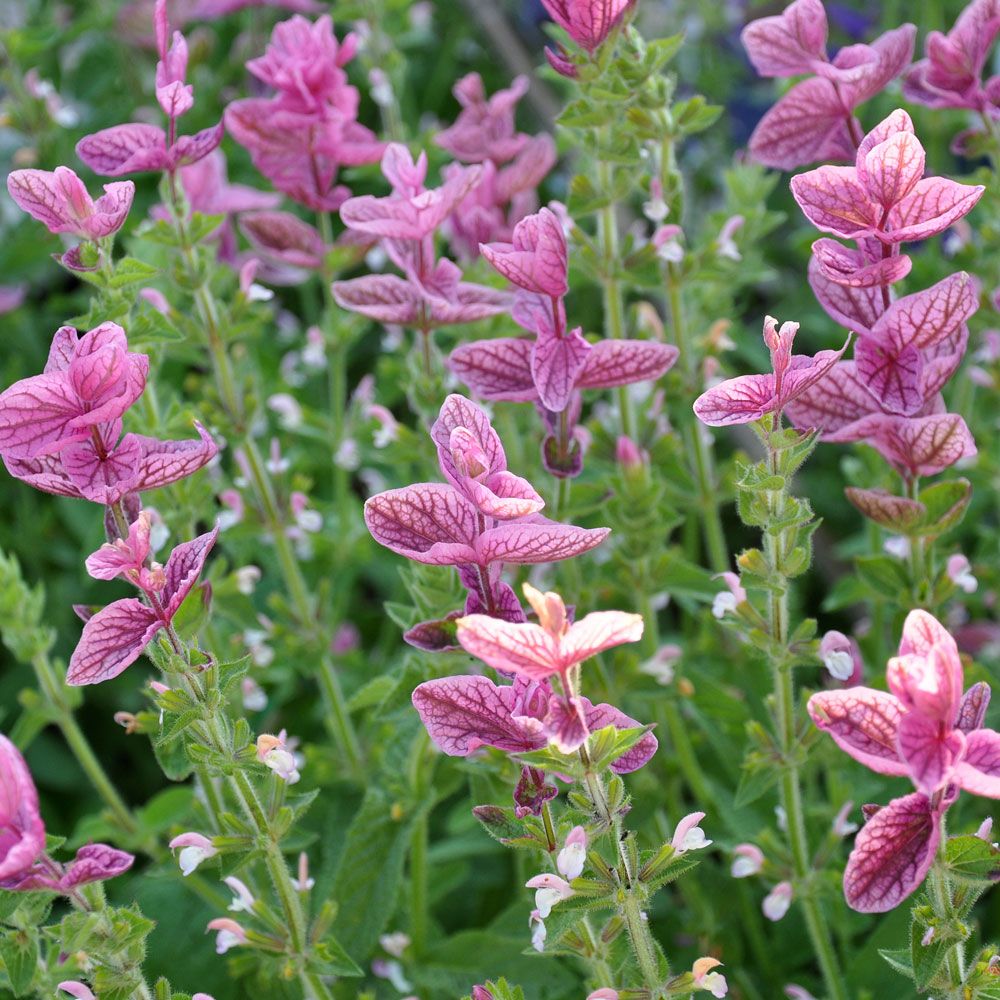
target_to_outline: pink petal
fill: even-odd
[[[69,445],[61,454],[62,465],[67,475],[82,496],[93,502],[107,505],[118,502],[126,494],[134,491],[136,487],[136,471],[141,460],[141,449],[131,434],[114,444],[122,424],[118,421],[112,425],[102,425],[101,430],[105,454],[103,458],[99,456],[92,441],[86,440]]]
[[[224,126],[222,120],[215,125],[191,135],[186,135],[179,137],[169,153],[172,166],[183,166],[195,163],[212,153],[220,144],[224,134]]]
[[[632,718],[613,706],[605,703],[593,705],[585,698],[581,698],[585,714],[587,727],[592,733],[613,724],[619,730],[639,728],[643,724]],[[651,759],[658,747],[658,741],[650,731],[621,756],[612,763],[611,769],[620,774],[629,773],[639,769]]]
[[[501,338],[493,340],[484,340],[462,345],[453,350],[448,360],[448,366],[457,377],[468,385],[475,394],[485,399],[521,402],[532,401],[538,397],[531,372],[531,356],[534,340],[517,338]]]
[[[873,327],[872,334],[878,340],[897,349],[910,345],[923,350],[938,344],[957,330],[979,308],[977,283],[965,272],[958,272],[921,291],[896,300]]]
[[[9,879],[28,869],[45,849],[45,830],[40,815],[37,791],[26,763],[15,745],[5,736],[0,733],[0,828],[4,833],[0,849],[0,879]]]
[[[826,61],[827,19],[821,0],[794,0],[781,15],[766,17],[751,22],[743,29],[740,38],[750,60],[759,75],[765,77],[789,77],[817,71],[814,63]]]
[[[64,875],[60,880],[60,890],[65,891],[91,882],[104,880],[117,876],[130,869],[135,859],[133,855],[103,844],[89,844],[79,849],[75,857],[68,865]]]
[[[365,504],[364,514],[366,525],[376,541],[395,552],[413,560],[434,565],[454,565],[477,563],[477,555],[474,547],[478,530],[475,508],[450,485],[432,483],[422,483],[372,496]]]
[[[944,730],[938,720],[915,711],[905,712],[900,722],[898,736],[899,754],[907,763],[910,776],[918,790],[930,796],[950,780],[955,763],[961,758],[967,741],[961,732]]]
[[[134,123],[115,126],[84,137],[77,143],[76,152],[80,159],[97,174],[107,176],[119,176],[133,172],[162,170],[168,167],[168,156],[166,148],[166,135],[162,129],[151,125]]]
[[[501,520],[510,520],[525,517],[539,512],[545,505],[543,500],[527,480],[505,471],[491,476],[486,484],[469,481],[467,494],[480,511],[488,516]]]
[[[855,759],[878,773],[902,776],[909,773],[906,765],[900,758],[897,746],[897,735],[904,708],[896,696],[864,687],[855,687],[843,690],[820,692],[810,697],[807,708],[814,724],[832,737],[839,747]]]
[[[569,754],[575,753],[589,738],[590,732],[587,722],[584,698],[572,697],[568,701],[563,698],[554,696],[550,702],[549,711],[545,720],[546,730],[550,741],[560,753]]]
[[[985,682],[978,682],[970,687],[963,695],[955,722],[955,728],[968,734],[981,727],[991,698],[991,690],[989,684]]]
[[[290,212],[264,211],[243,214],[239,222],[241,230],[254,247],[267,255],[287,264],[312,270],[319,270],[323,265],[326,249],[322,238],[316,229]]]
[[[611,531],[607,528],[586,529],[552,522],[541,524],[510,524],[488,529],[476,540],[477,561],[482,565],[498,562],[521,564],[530,564],[555,561],[573,557],[591,549],[602,542]]]
[[[89,437],[88,430],[73,430],[69,427],[84,409],[62,372],[28,377],[13,384],[0,395],[0,452],[12,458],[29,458],[61,449],[74,440]]]
[[[543,680],[561,671],[567,665],[561,660],[558,641],[540,626],[532,623],[512,623],[485,615],[470,615],[458,620],[457,638],[464,649],[497,670],[522,676],[530,680]]]
[[[963,758],[955,769],[954,778],[963,788],[977,795],[992,798],[1000,798],[1000,734],[988,729],[978,729],[969,733],[966,742],[966,750]]]
[[[923,370],[923,360],[920,352],[915,346],[909,345],[897,350],[882,346],[873,337],[862,337],[855,348],[855,363],[858,376],[865,382],[869,390],[885,410],[909,416],[915,414],[924,406],[925,398],[922,392]]]
[[[610,388],[659,378],[675,364],[678,354],[675,346],[651,341],[605,339],[592,345],[585,365],[577,380],[576,388]]]
[[[207,557],[215,543],[219,530],[217,525],[212,531],[201,535],[191,541],[180,544],[173,549],[165,567],[166,581],[163,594],[168,600],[165,610],[168,619],[172,618],[197,581],[203,569]]]
[[[81,497],[80,491],[67,474],[59,456],[45,455],[29,459],[16,459],[2,455],[5,467],[10,474],[39,490],[56,495],[77,498]]]
[[[876,55],[876,61],[865,63],[863,72],[843,84],[839,93],[846,107],[853,109],[884,89],[890,82],[907,68],[912,60],[916,31],[914,24],[905,24],[900,27],[886,32],[868,46]]]
[[[475,675],[448,677],[422,683],[413,691],[412,702],[435,745],[450,756],[467,756],[485,744],[513,753],[538,749],[546,744],[541,722],[520,714],[513,716],[516,703],[514,687],[496,685],[486,677]]]
[[[371,274],[350,280],[334,282],[332,288],[335,301],[343,308],[356,312],[384,323],[408,327],[412,327],[419,321],[422,301],[419,294],[408,281],[396,275],[384,274]]]
[[[579,329],[575,329],[563,337],[553,336],[540,336],[536,342],[531,358],[532,376],[540,399],[543,405],[552,412],[561,412],[567,407],[578,378],[586,365],[592,348],[583,338]]]
[[[561,224],[557,216],[547,207],[537,213],[526,217],[516,224],[510,244],[485,244],[480,247],[481,254],[498,272],[519,288],[553,298],[561,298],[568,291],[567,274],[567,247]]]
[[[162,624],[153,611],[137,599],[129,598],[114,602],[96,613],[85,623],[80,640],[70,659],[66,680],[68,684],[76,686],[103,682],[117,676],[139,657]]]
[[[917,182],[910,193],[890,209],[885,238],[893,242],[921,240],[940,233],[953,223],[967,214],[979,200],[985,189],[982,185],[966,185],[941,177],[930,177]]]
[[[808,219],[822,231],[855,239],[870,236],[878,230],[880,218],[875,206],[871,203],[865,190],[858,182],[855,167],[825,166],[794,176],[790,183],[793,196]]]
[[[894,908],[917,889],[924,879],[934,859],[940,837],[940,813],[931,809],[929,799],[921,793],[914,793],[894,800],[875,814],[859,831],[844,874],[844,889],[847,904],[859,912],[885,912]]]
[[[643,616],[619,611],[591,612],[572,625],[560,643],[561,658],[565,664],[581,662],[605,650],[621,644],[639,641],[643,633]]]
[[[822,429],[826,440],[856,440],[864,435],[866,422],[877,412],[877,405],[858,374],[855,363],[842,361],[832,367],[823,379],[801,394],[787,406],[786,413],[798,429]]]
[[[896,132],[867,151],[864,157],[863,170],[858,169],[858,178],[866,190],[870,199],[887,209],[897,204],[910,193],[923,176],[925,167],[925,153],[922,145],[911,130]]]
[[[796,84],[765,114],[750,137],[749,146],[752,157],[763,165],[788,171],[806,164],[824,160],[843,160],[854,157],[854,148],[847,125],[849,113],[844,107],[832,82],[815,76]]]
[[[751,374],[728,379],[714,386],[698,397],[693,405],[694,412],[700,421],[709,426],[726,426],[753,422],[777,407],[777,400],[775,394],[776,383],[774,374]]]
[[[543,6],[555,22],[565,29],[574,41],[589,52],[593,52],[605,39],[616,22],[633,0],[542,0]]]
[[[877,288],[880,294],[881,286],[893,284],[905,277],[910,271],[912,263],[908,256],[899,254],[885,258],[878,258],[873,261],[862,251],[848,249],[833,239],[823,238],[814,243],[812,247],[816,270],[827,280],[854,288]]]
[[[871,439],[871,443],[897,468],[914,476],[933,476],[963,458],[974,456],[977,452],[973,438],[962,418],[954,414],[938,414],[925,417],[885,418]]]
[[[194,473],[210,462],[218,452],[218,446],[204,427],[196,421],[195,428],[199,436],[196,440],[171,440],[163,441],[149,437],[131,434],[125,436],[120,447],[134,440],[141,449],[141,458],[137,471],[135,490],[140,491],[158,488],[173,483]]]
[[[809,283],[821,306],[832,318],[843,326],[861,335],[870,331],[884,311],[881,288],[862,284],[852,287],[843,281],[829,277],[817,257],[812,257],[808,266]],[[902,260],[901,256],[893,259]]]

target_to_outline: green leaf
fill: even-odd
[[[12,991],[16,997],[26,995],[31,987],[38,965],[38,942],[37,933],[33,930],[7,931],[0,940],[0,958],[3,962]]]
[[[363,971],[351,958],[337,939],[328,933],[313,949],[313,953],[318,960],[315,964],[318,972],[329,975],[356,977],[364,975]]]
[[[920,492],[919,499],[926,509],[926,514],[922,520],[919,533],[926,536],[935,537],[942,534],[960,523],[971,500],[972,492],[971,482],[963,478],[956,480],[936,483]]]
[[[1000,872],[1000,851],[987,842],[974,835],[966,835],[949,838],[946,849],[946,861],[949,871],[955,878],[974,883],[992,883]]]
[[[910,957],[910,953],[908,949],[879,949],[878,953],[893,969],[908,978],[913,979],[914,975]]]
[[[874,594],[884,598],[895,598],[908,588],[909,583],[904,565],[897,559],[881,555],[859,556],[855,561],[857,572],[865,584]]]
[[[143,831],[153,834],[160,833],[168,829],[172,824],[182,822],[189,812],[194,796],[192,788],[169,788],[157,794],[138,812],[136,817]]]
[[[734,808],[740,809],[753,802],[759,798],[778,781],[779,773],[773,762],[758,760],[751,754],[743,765],[743,769],[734,801]]]
[[[518,819],[512,807],[503,807],[495,805],[481,805],[473,808],[473,815],[489,835],[506,846],[515,847],[528,847],[534,850],[547,850],[547,843],[539,831],[532,828],[527,819]]]
[[[415,813],[399,819],[384,791],[373,786],[367,792],[360,808],[349,826],[335,876],[332,894],[340,906],[333,929],[338,939],[350,954],[367,955],[374,949],[379,936],[394,913],[401,886],[408,841]]]
[[[954,942],[944,939],[939,940],[935,937],[928,946],[924,946],[921,941],[928,926],[915,918],[911,923],[910,936],[910,954],[912,973],[918,991],[923,992],[929,985],[946,960],[948,952]]]
[[[155,267],[133,257],[125,257],[116,264],[112,275],[109,281],[109,286],[113,288],[122,288],[134,284],[147,284],[157,277],[159,270]]]

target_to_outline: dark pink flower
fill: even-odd
[[[516,157],[530,140],[529,136],[516,132],[515,119],[516,106],[527,91],[529,84],[528,78],[522,75],[515,78],[510,88],[498,91],[488,99],[479,73],[470,73],[457,82],[451,90],[463,108],[455,122],[435,136],[434,142],[458,160],[467,163],[481,163],[487,161],[502,164]]]
[[[839,351],[822,351],[814,356],[792,355],[791,349],[799,324],[791,322],[783,323],[779,331],[774,317],[766,317],[764,325],[764,338],[770,351],[773,371],[769,374],[738,376],[720,383],[703,393],[694,403],[694,412],[701,421],[710,426],[723,426],[754,422],[769,413],[781,413],[788,404],[821,380],[841,358],[847,346],[847,341]]]
[[[157,64],[155,84],[157,101],[172,125],[174,121],[194,106],[193,86],[186,84],[188,57],[187,43],[180,31],[175,31],[171,37],[165,0],[157,0],[154,11],[154,22],[159,60]]]
[[[5,736],[0,733],[0,882],[4,882],[20,875],[31,867],[35,861],[45,851],[45,829],[40,815],[37,792],[26,763],[14,744]]]
[[[53,172],[34,169],[17,170],[10,173],[7,179],[8,192],[18,206],[54,233],[69,233],[87,240],[97,240],[117,232],[124,223],[132,204],[135,188],[131,181],[112,183],[104,186],[105,194],[94,201],[77,175],[67,167],[60,166]]]
[[[878,773],[910,777],[918,792],[895,800],[871,818],[858,835],[843,879],[848,905],[864,912],[881,912],[893,908],[920,885],[935,857],[942,815],[954,801],[960,788],[991,798],[1000,798],[1000,734],[981,727],[989,697],[989,686],[979,683],[963,694],[963,670],[955,640],[932,615],[917,609],[906,618],[898,656],[890,659],[887,670],[889,693],[862,687],[817,693],[809,699],[808,710],[815,724],[830,735],[844,751]]]
[[[317,211],[336,211],[350,195],[349,189],[337,183],[340,168],[374,162],[380,157],[385,144],[357,121],[360,94],[348,83],[344,67],[356,52],[356,40],[350,35],[338,44],[329,15],[312,22],[297,16],[275,26],[266,55],[247,64],[252,73],[277,90],[273,98],[249,98],[231,103],[225,113],[226,126],[235,139],[250,151],[255,167],[286,195]]]
[[[541,0],[550,17],[581,47],[591,54],[602,44],[633,0]]]
[[[941,232],[971,210],[985,190],[982,185],[966,185],[940,177],[924,178],[925,157],[923,147],[914,134],[911,120],[905,111],[897,110],[866,135],[858,149],[854,167],[823,166],[791,178],[791,190],[800,207],[812,223],[822,231],[857,240],[874,237],[887,246],[909,241],[925,239]]]
[[[371,534],[382,545],[419,563],[459,566],[461,579],[470,591],[465,613],[480,612],[512,620],[520,619],[522,612],[512,590],[498,578],[503,563],[528,564],[566,559],[595,547],[608,535],[608,529],[585,529],[551,522],[538,513],[543,501],[526,481],[507,472],[503,449],[485,414],[478,406],[459,396],[449,396],[432,431],[443,471],[450,483],[422,483],[377,494],[365,503],[365,520]],[[414,635],[417,646],[432,643],[431,636]]]
[[[514,228],[512,242],[480,246],[481,253],[492,266],[511,283],[524,290],[554,299],[562,298],[568,291],[567,268],[567,245],[560,220],[549,208],[543,208],[537,213],[521,220]]]
[[[959,108],[997,116],[997,76],[985,82],[982,76],[989,52],[1000,30],[1000,11],[995,0],[972,0],[959,16],[948,35],[933,30],[928,34],[925,44],[926,58],[915,63],[908,72],[903,85],[903,93],[907,99],[935,108]]]
[[[511,684],[498,685],[482,675],[462,675],[423,682],[413,691],[412,701],[434,743],[449,756],[467,757],[483,746],[491,746],[508,753],[522,753],[543,748],[555,734],[552,728],[554,703],[560,703],[547,681],[533,683],[517,676]],[[594,731],[609,725],[622,729],[635,728],[642,725],[609,704],[594,705],[582,697],[578,699],[585,720],[585,731]],[[628,773],[642,767],[654,754],[658,745],[655,737],[648,732],[610,766],[617,773]]]
[[[327,249],[318,230],[290,212],[278,211],[258,211],[244,214],[240,220],[240,228],[254,249],[265,258],[276,263],[310,271],[317,271],[323,268]]]
[[[828,61],[826,49],[828,27],[825,10],[820,0],[795,0],[780,15],[761,18],[748,24],[741,33],[741,41],[757,73],[764,77],[788,77],[828,70],[831,66]]]
[[[97,174],[104,176],[118,176],[139,172],[173,172],[183,166],[197,162],[218,147],[223,135],[222,122],[194,134],[181,136],[169,143],[166,131],[156,126],[138,123],[117,125],[86,136],[77,143],[76,150],[78,157]]]
[[[72,862],[63,867],[45,856],[45,829],[40,815],[37,791],[24,759],[8,738],[0,734],[0,889],[8,891],[47,891],[67,893],[84,884],[113,877],[128,869],[135,859],[132,855],[101,844],[92,844],[81,848]]]
[[[198,580],[207,557],[219,533],[216,529],[175,547],[162,571],[151,571],[145,576],[124,564],[136,558],[143,547],[142,531],[131,532],[119,566],[115,566],[103,548],[88,560],[88,570],[100,578],[106,578],[109,571],[116,569],[135,582],[146,599],[127,598],[116,601],[94,614],[85,624],[80,640],[69,662],[67,684],[83,685],[103,682],[117,676],[139,657],[144,649],[161,629],[170,629],[173,617]]]
[[[70,446],[90,439],[99,425],[118,420],[144,391],[149,362],[146,355],[129,352],[124,329],[108,321],[80,337],[72,327],[61,327],[54,336],[43,374],[22,379],[0,394],[0,454],[13,458],[27,458],[60,452]]]

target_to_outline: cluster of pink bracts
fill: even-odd
[[[338,42],[330,17],[294,17],[275,28],[266,52],[247,67],[273,94],[235,101],[225,110],[224,125],[278,191],[317,213],[339,212],[350,246],[382,250],[400,274],[372,274],[332,284],[341,307],[421,334],[429,362],[431,330],[507,313],[528,335],[468,342],[453,349],[446,366],[481,399],[535,403],[544,423],[543,464],[560,479],[581,473],[586,439],[579,426],[583,392],[658,379],[676,362],[677,348],[657,341],[590,339],[567,322],[569,220],[560,205],[539,208],[536,189],[556,160],[552,139],[517,133],[514,114],[527,81],[488,97],[476,73],[454,85],[461,113],[434,141],[456,159],[427,187],[428,157],[382,141],[357,120],[360,96],[345,74],[359,44],[352,34]],[[982,79],[987,53],[1000,27],[993,0],[973,0],[948,36],[931,33],[925,59],[910,67],[916,29],[910,24],[827,57],[827,18],[820,0],[795,0],[782,15],[755,21],[742,34],[751,61],[764,77],[803,76],[765,116],[749,142],[753,156],[784,170],[836,159],[792,178],[792,192],[805,215],[818,229],[855,245],[823,237],[814,244],[808,279],[823,309],[856,335],[853,360],[843,360],[849,344],[811,356],[791,353],[799,324],[764,321],[772,372],[734,377],[709,388],[693,405],[698,418],[713,427],[752,422],[772,414],[834,442],[864,441],[876,448],[910,483],[976,453],[963,417],[945,412],[940,392],[965,354],[979,289],[969,274],[955,273],[928,289],[897,297],[892,288],[911,272],[901,245],[938,235],[972,210],[984,189],[925,174],[925,154],[906,112],[898,109],[864,136],[854,111],[905,72],[905,96],[931,106],[969,109],[989,120],[998,116],[1000,78]],[[418,685],[412,702],[439,749],[463,757],[486,745],[514,755],[544,748],[572,754],[598,729],[643,726],[610,704],[592,704],[579,689],[579,664],[605,650],[641,639],[642,618],[619,611],[594,612],[575,622],[559,595],[523,587],[536,621],[530,621],[502,568],[574,558],[601,543],[609,532],[551,521],[533,484],[508,470],[501,440],[479,405],[458,394],[447,396],[430,431],[445,482],[419,483],[377,494],[365,503],[365,523],[378,543],[420,564],[455,566],[467,593],[464,609],[409,629],[405,640],[428,651],[463,648],[502,675],[499,683],[482,674],[447,677]],[[67,673],[68,684],[100,683],[124,671],[160,633],[179,651],[172,620],[198,582],[219,529],[178,545],[163,566],[152,560],[149,518],[138,495],[195,473],[216,455],[216,444],[199,424],[199,440],[167,442],[123,431],[123,418],[147,386],[148,357],[129,350],[124,330],[109,321],[82,335],[66,326],[56,332],[44,373],[21,380],[0,394],[0,455],[10,473],[40,490],[106,505],[113,538],[86,560],[95,579],[127,579],[140,593],[89,615]],[[929,613],[913,611],[888,672],[889,693],[858,687],[816,694],[808,702],[811,716],[846,752],[879,773],[909,777],[918,791],[869,812],[844,874],[848,904],[865,912],[892,909],[923,881],[936,854],[943,816],[962,789],[1000,799],[1000,734],[981,728],[990,693],[985,683],[962,693],[962,669],[954,640]],[[329,245],[317,229],[278,206],[278,195],[227,183],[221,123],[194,135],[178,135],[178,122],[194,105],[185,38],[169,29],[165,0],[156,0],[156,95],[167,125],[122,124],[86,137],[76,147],[82,161],[103,177],[158,170],[180,184],[192,210],[234,216],[275,283],[307,270],[324,272]],[[35,788],[20,753],[0,735],[0,888],[63,892],[126,871],[133,857],[100,844],[84,847],[65,868],[48,858]],[[96,244],[104,262],[133,202],[132,181],[113,182],[95,202],[69,167],[11,173],[7,185],[16,204],[51,229]],[[628,0],[542,2],[583,52],[592,56],[630,7]],[[466,264],[480,255],[513,286],[513,293],[465,281],[459,264],[437,253],[438,232]],[[392,192],[356,197],[340,181],[341,168],[377,162]],[[538,813],[556,790],[526,766],[515,794],[519,814]],[[647,732],[610,766],[620,774],[641,768],[658,747]],[[578,837],[560,853],[559,873],[582,872],[585,842]],[[282,738],[269,737],[270,766],[298,776]],[[722,997],[726,981],[703,958],[694,982]],[[577,56],[547,49],[552,67],[569,77],[578,74]],[[229,219],[218,234],[222,259],[240,262]],[[531,887],[558,895],[568,883],[547,873]],[[60,258],[70,269],[88,269],[78,246]],[[701,813],[685,819],[674,840],[696,832]],[[773,910],[786,910],[792,887],[782,882]],[[239,925],[221,918],[214,928],[238,937]],[[62,984],[74,996],[90,994],[81,984]]]

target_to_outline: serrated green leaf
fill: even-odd
[[[38,966],[38,943],[37,932],[33,930],[6,931],[0,938],[0,959],[4,965],[11,988],[15,997],[26,995],[31,988]]]

